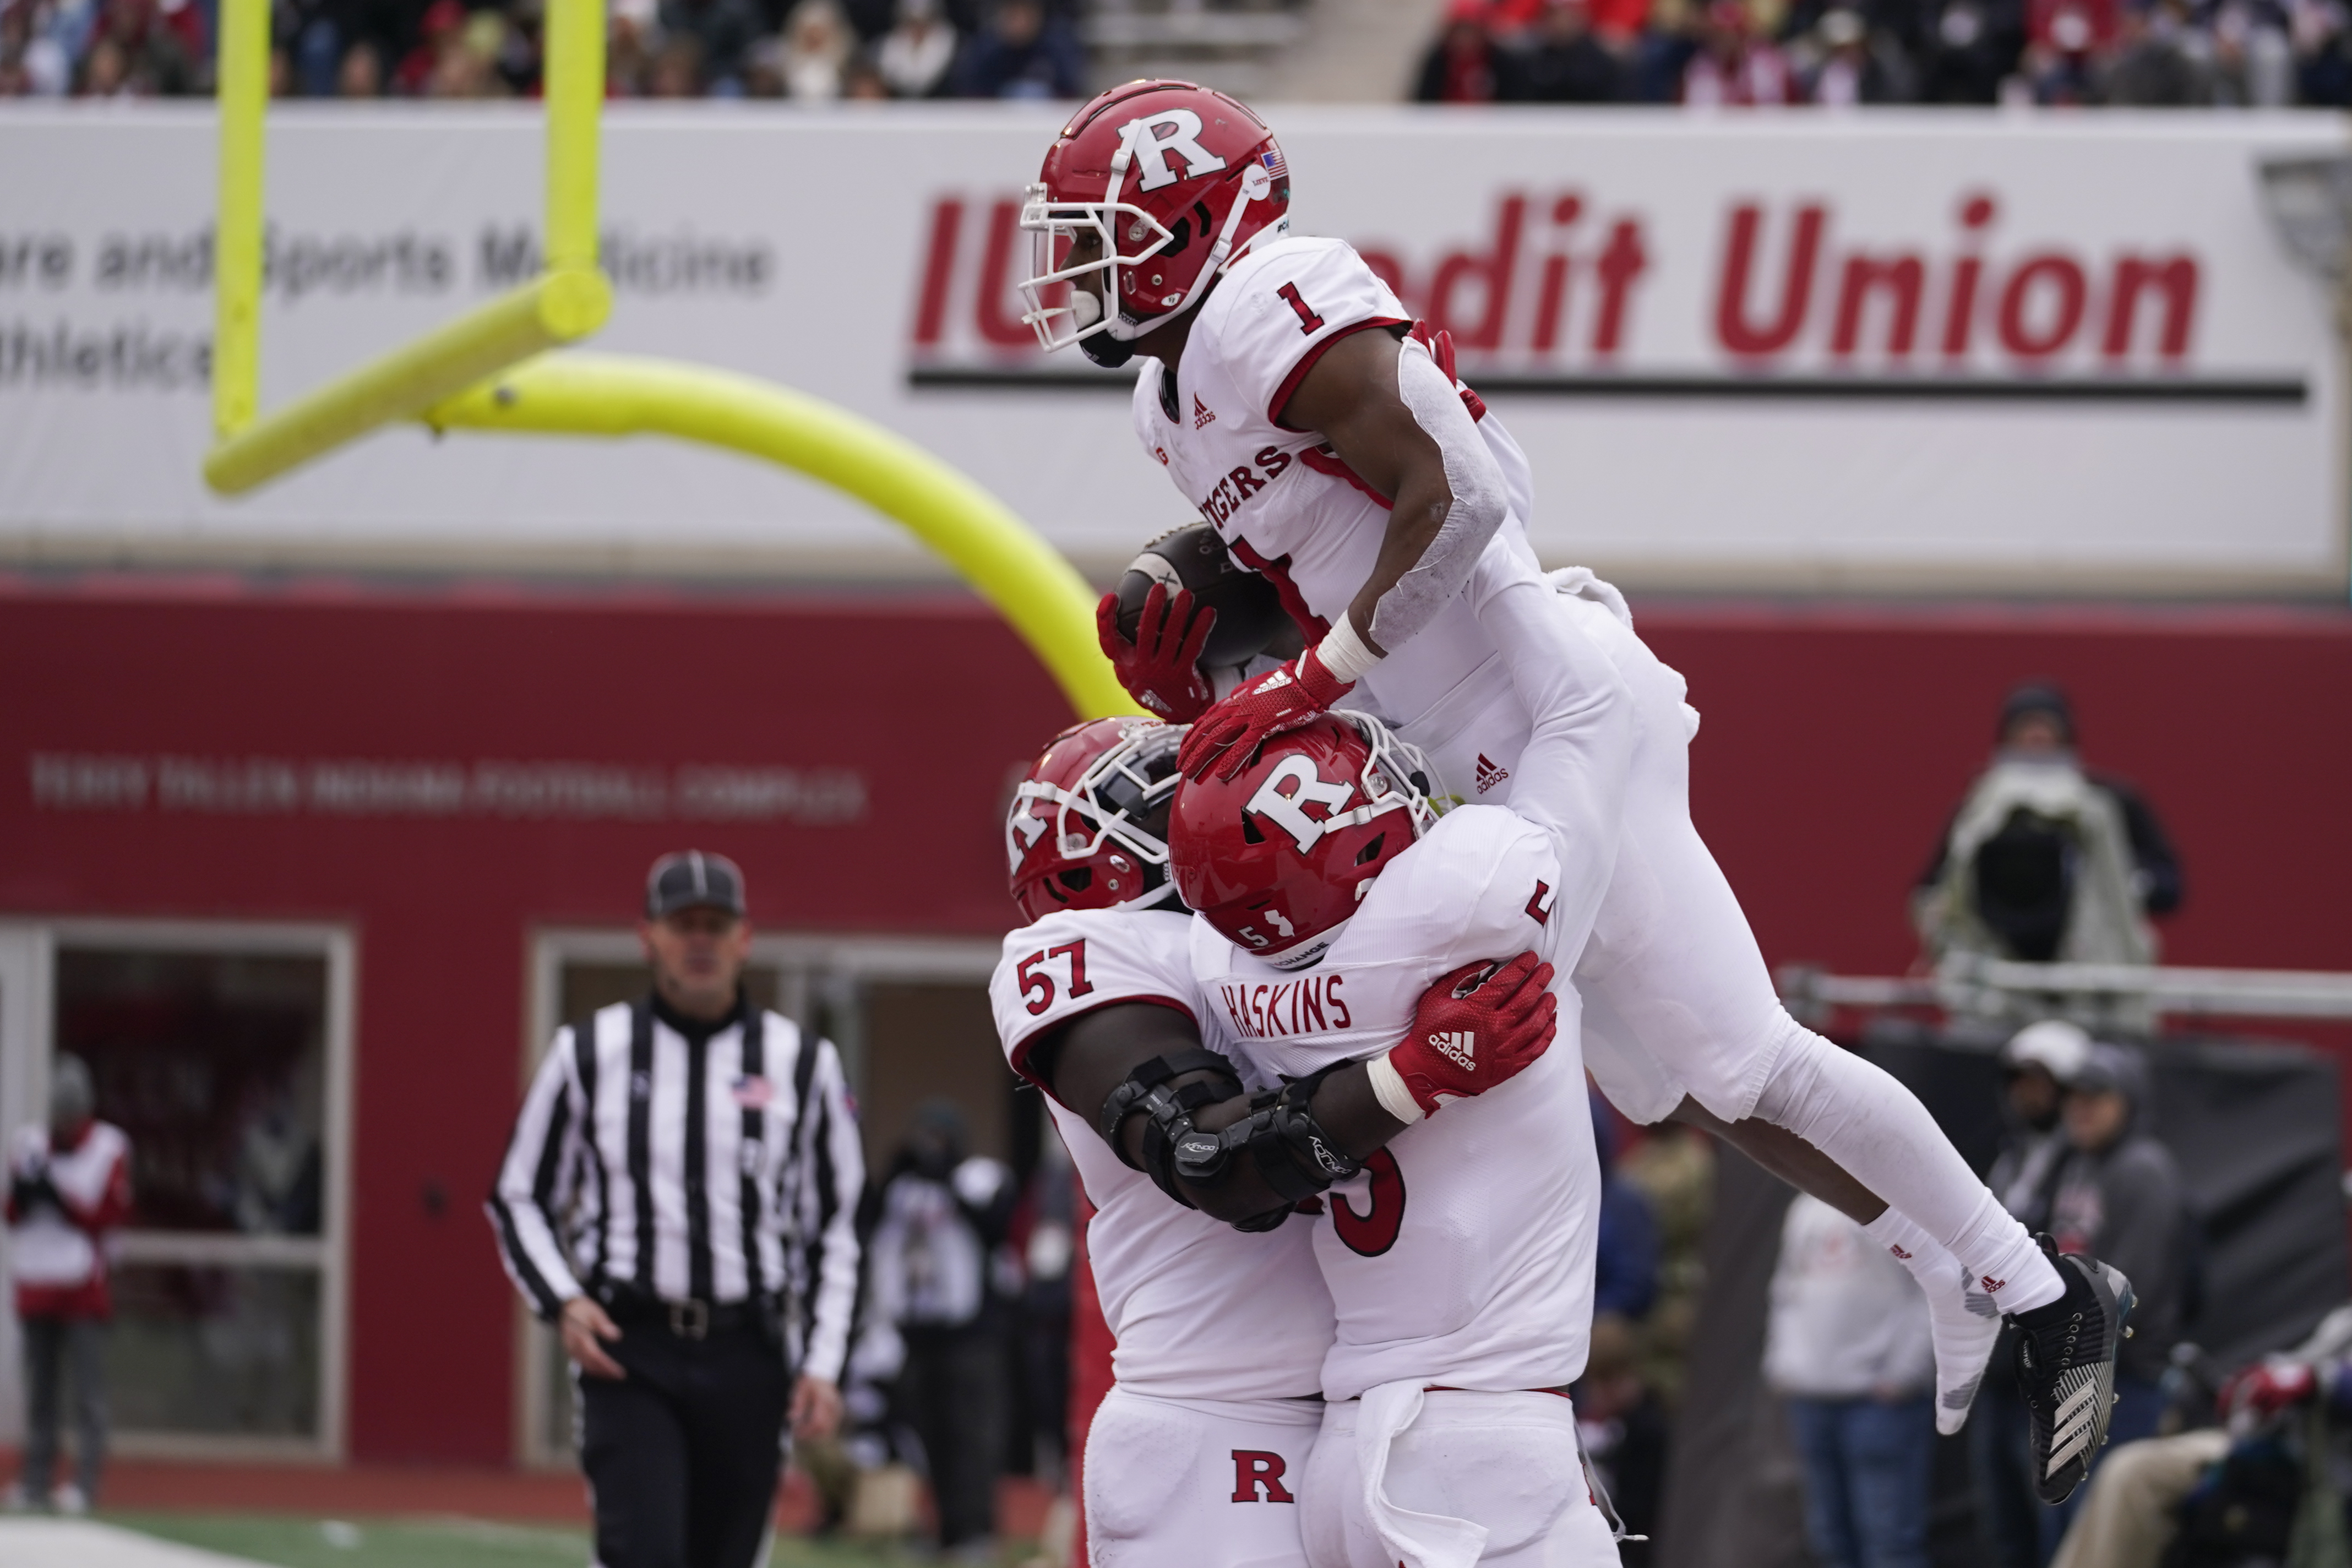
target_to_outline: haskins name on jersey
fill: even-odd
[[[1280,983],[1261,984],[1219,983],[1216,993],[1239,1037],[1246,1038],[1269,1038],[1350,1029],[1354,1024],[1341,993],[1346,975],[1333,973]]]

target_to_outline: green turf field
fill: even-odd
[[[584,1531],[461,1520],[331,1521],[269,1516],[108,1512],[107,1523],[283,1568],[583,1568],[588,1560]],[[778,1539],[771,1568],[869,1568],[924,1561],[909,1552],[884,1545]],[[1031,1555],[1024,1543],[1010,1548],[1000,1562],[1018,1565]]]

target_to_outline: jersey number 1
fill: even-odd
[[[1033,1016],[1043,1015],[1053,1004],[1056,994],[1054,976],[1042,967],[1050,959],[1068,958],[1066,994],[1074,999],[1088,995],[1094,988],[1086,977],[1085,938],[1034,953],[1015,965],[1028,1012]]]
[[[1278,296],[1286,301],[1300,319],[1302,333],[1309,335],[1325,326],[1324,319],[1305,301],[1299,293],[1295,283],[1285,283],[1276,291]]]

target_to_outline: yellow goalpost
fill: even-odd
[[[746,375],[646,356],[549,352],[591,336],[609,317],[613,297],[597,260],[598,135],[605,78],[604,0],[548,0],[544,22],[545,261],[541,276],[412,342],[266,415],[257,410],[258,321],[263,264],[264,123],[268,100],[269,0],[223,0],[219,58],[220,166],[215,259],[215,445],[203,465],[205,482],[221,495],[240,495],[390,423],[416,420],[435,428],[614,437],[650,433],[698,442],[773,462],[849,494],[910,530],[992,603],[1045,666],[1081,718],[1137,712],[1096,645],[1092,593],[1070,563],[982,486],[908,439],[825,401]]]

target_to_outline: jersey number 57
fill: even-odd
[[[1095,989],[1086,977],[1085,939],[1043,950],[1019,962],[1015,970],[1029,1015],[1041,1016],[1055,1003],[1056,993],[1055,974],[1046,966],[1050,961],[1066,959],[1066,985],[1067,996],[1080,999]]]

